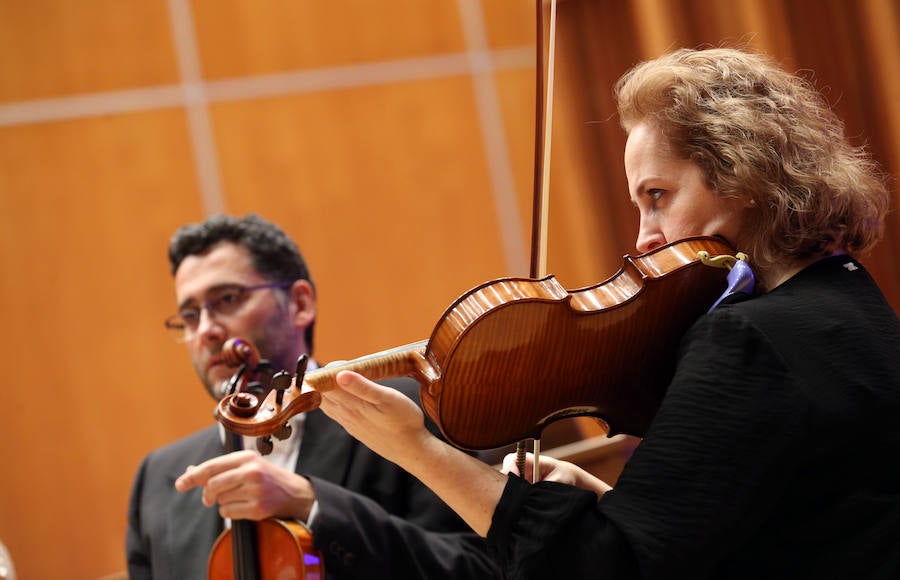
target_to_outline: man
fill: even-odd
[[[292,436],[284,441],[273,440],[275,450],[264,458],[256,452],[252,438],[244,438],[244,451],[224,454],[224,431],[216,424],[149,454],[139,468],[131,494],[127,548],[129,578],[183,579],[206,578],[208,555],[227,518],[257,520],[273,517],[307,522],[329,578],[492,578],[498,576],[486,555],[484,544],[447,506],[409,474],[371,452],[320,411],[315,410],[294,418]],[[275,370],[293,371],[299,356],[312,353],[316,303],[315,292],[307,266],[295,244],[275,225],[253,214],[240,218],[218,216],[178,229],[168,247],[179,312],[165,322],[186,343],[197,374],[213,399],[220,399],[235,369],[223,362],[222,346],[229,338],[239,337],[250,341]],[[418,384],[400,378],[386,383],[414,399],[418,398]]]

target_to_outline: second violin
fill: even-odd
[[[220,534],[209,555],[207,575],[210,580],[265,580],[281,578],[316,580],[324,577],[323,557],[313,548],[313,539],[309,530],[299,522],[272,518],[258,522],[246,520],[234,520],[230,528]],[[254,392],[263,397],[284,374],[273,374],[266,361],[260,359],[257,349],[246,340],[231,338],[223,346],[224,363],[232,367],[240,367],[231,379],[229,392],[233,394]],[[226,453],[242,449],[242,438],[232,430],[226,433]]]

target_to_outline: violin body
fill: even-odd
[[[606,423],[609,432],[643,436],[657,410],[674,371],[678,345],[685,331],[709,308],[727,287],[727,269],[700,259],[702,254],[731,257],[735,250],[717,238],[695,237],[671,243],[639,256],[624,256],[624,266],[612,277],[597,285],[573,291],[564,290],[554,278],[506,278],[488,282],[465,293],[447,309],[434,329],[429,340],[312,371],[302,377],[295,377],[289,388],[260,399],[247,392],[224,398],[218,405],[215,416],[228,429],[245,435],[264,436],[275,432],[292,416],[318,406],[322,392],[334,387],[338,371],[353,370],[372,380],[408,375],[420,383],[423,409],[452,444],[470,450],[492,449],[529,438],[539,438],[544,427],[555,420],[573,416],[592,416]]]
[[[449,441],[465,449],[486,449],[538,437],[550,422],[570,416],[590,415],[606,423],[609,434],[644,435],[672,377],[680,338],[726,288],[726,271],[701,264],[696,258],[699,250],[715,254],[734,252],[726,244],[712,238],[686,240],[640,256],[626,256],[624,267],[607,281],[575,291],[564,290],[552,275],[540,280],[510,278],[489,282],[466,293],[450,306],[431,336],[425,356],[440,368],[440,379],[422,388],[422,405]]]
[[[275,519],[268,519],[255,523],[258,564],[258,580],[324,580],[324,564],[321,556],[313,547],[313,539],[310,531],[299,522]],[[232,530],[228,529],[221,534],[214,545],[209,557],[207,576],[209,580],[236,580]]]

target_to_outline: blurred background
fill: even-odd
[[[212,422],[213,403],[197,383],[185,351],[162,327],[175,305],[166,255],[167,240],[177,227],[215,213],[258,213],[282,225],[296,239],[309,262],[320,294],[315,357],[323,362],[354,357],[427,338],[447,306],[463,292],[489,279],[529,273],[535,113],[535,0],[345,0],[328,2],[300,0],[0,0],[0,290],[4,408],[0,422],[0,533],[21,579],[99,578],[123,571],[126,509],[132,476],[145,453]],[[638,218],[628,199],[622,167],[623,137],[610,94],[614,81],[634,63],[678,47],[737,46],[762,51],[811,79],[844,118],[852,141],[866,145],[891,175],[900,170],[900,7],[897,0],[561,0],[558,6],[550,183],[548,271],[570,290],[598,283],[613,275],[633,248]],[[900,219],[892,212],[883,243],[865,260],[895,308],[900,307]]]

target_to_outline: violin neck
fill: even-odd
[[[249,520],[232,520],[231,527],[233,575],[234,580],[261,580],[259,558],[257,529],[256,522]],[[226,430],[225,445],[226,452],[229,453],[243,449],[243,440],[241,435]]]
[[[332,389],[335,385],[336,374],[344,369],[356,372],[373,381],[389,378],[409,376],[416,379],[422,384],[431,384],[438,376],[433,366],[426,359],[424,355],[428,341],[422,341],[383,351],[331,366],[322,367],[306,374],[302,380],[318,392],[325,392]],[[294,383],[296,387],[296,376]]]
[[[256,522],[249,520],[232,520],[232,549],[234,576],[234,580],[261,580],[260,571],[259,555],[257,543],[257,529]]]

